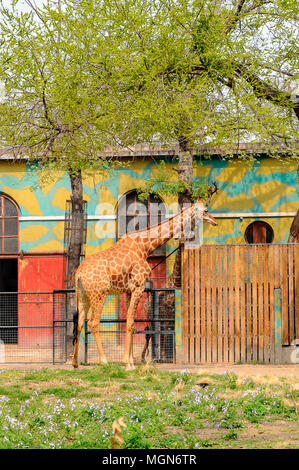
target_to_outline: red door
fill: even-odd
[[[19,344],[49,348],[51,348],[53,332],[52,328],[53,320],[53,308],[52,293],[53,289],[60,289],[64,287],[64,278],[65,274],[64,265],[64,258],[63,254],[42,254],[38,255],[32,254],[25,254],[23,258],[19,258],[18,274],[19,278],[18,313],[19,339]]]

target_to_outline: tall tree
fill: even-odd
[[[1,3],[0,12],[2,20],[0,27],[1,46],[0,59],[0,80],[3,88],[2,99],[0,105],[0,135],[2,144],[9,146],[16,157],[22,154],[37,162],[42,175],[57,174],[58,170],[67,171],[71,184],[72,226],[69,251],[69,269],[70,283],[68,287],[73,287],[73,275],[80,262],[84,223],[82,173],[90,171],[106,172],[111,170],[111,160],[100,156],[108,145],[116,146],[126,132],[121,120],[124,101],[117,86],[121,61],[117,56],[119,48],[115,37],[109,36],[109,26],[105,12],[105,4],[100,5],[95,12],[91,2],[84,2],[84,10],[73,12],[73,1],[65,1],[61,9],[49,1],[39,8],[28,0],[29,11],[24,12],[18,8],[19,2],[12,2],[11,8],[7,8]],[[97,25],[98,30],[97,35],[93,37],[93,24]]]
[[[130,57],[130,67],[138,82],[141,97],[138,101],[140,128],[151,123],[164,141],[176,141],[182,151],[204,144],[212,146],[221,144],[229,152],[238,151],[239,142],[261,142],[269,151],[275,150],[280,143],[284,143],[290,151],[298,130],[297,118],[299,106],[292,97],[292,86],[295,90],[298,59],[295,48],[297,32],[295,27],[296,10],[294,1],[231,0],[226,2],[222,0],[173,0],[150,2],[143,0],[130,4],[129,0],[125,2],[115,1],[115,7],[127,32],[130,50],[135,50],[135,55]]]
[[[296,99],[296,82],[298,67],[298,55],[296,51],[297,30],[296,26],[297,10],[295,0],[156,0],[152,2],[145,0],[130,1],[110,0],[115,27],[124,28],[127,34],[127,49],[133,85],[127,91],[140,91],[135,96],[135,108],[133,112],[138,123],[141,139],[155,138],[164,143],[178,143],[179,177],[186,185],[186,191],[180,194],[180,200],[190,199],[193,156],[199,146],[220,147],[227,156],[245,158],[238,145],[244,142],[259,145],[263,152],[276,158],[287,157],[298,159],[298,149],[295,144],[298,137],[298,115],[299,105]]]
[[[3,6],[1,71],[6,93],[0,120],[1,129],[6,141],[39,155],[49,166],[66,168],[77,183],[80,172],[91,165],[98,168],[107,165],[107,161],[98,159],[99,152],[109,144],[140,142],[176,143],[178,147],[179,175],[183,189],[179,194],[179,203],[190,200],[193,156],[198,146],[203,144],[213,147],[221,145],[227,155],[238,155],[240,142],[263,143],[263,150],[274,156],[283,143],[287,155],[295,156],[294,140],[297,136],[297,119],[298,107],[292,96],[298,57],[295,52],[296,31],[294,25],[296,18],[295,0],[82,0],[65,0],[59,12],[48,3],[42,9],[26,14],[18,14],[15,10],[7,11]]]

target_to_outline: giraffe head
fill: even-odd
[[[209,212],[207,208],[207,207],[202,200],[201,198],[200,200],[196,201],[193,206],[194,208],[195,213],[195,217],[199,216],[198,217],[203,219],[203,221],[210,223],[215,226],[218,225],[216,221]]]

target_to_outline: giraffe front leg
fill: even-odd
[[[128,318],[126,323],[130,326],[127,326],[127,330],[126,341],[124,357],[123,361],[126,365],[125,369],[128,370],[132,370],[136,367],[134,366],[133,351],[133,343],[134,323],[134,318],[131,322]]]

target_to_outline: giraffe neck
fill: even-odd
[[[139,242],[142,246],[144,252],[147,258],[151,253],[164,244],[178,233],[186,228],[186,224],[191,220],[193,220],[195,213],[193,205],[188,206],[188,207],[181,210],[180,213],[158,224],[151,227],[146,230],[138,231],[133,233],[127,234],[131,237],[139,239]]]

